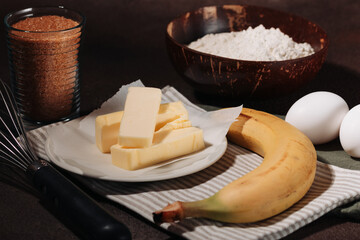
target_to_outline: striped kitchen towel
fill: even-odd
[[[188,219],[175,223],[165,223],[160,226],[169,231],[189,239],[278,239],[284,237],[316,219],[335,208],[346,203],[360,198],[360,172],[341,168],[320,162],[318,162],[315,180],[311,188],[304,198],[283,213],[263,221],[247,224],[235,224],[225,223],[204,219]],[[94,191],[138,213],[152,222],[152,212],[161,208],[175,201],[192,201],[202,199],[210,196],[229,183],[257,167],[263,159],[254,153],[229,143],[225,154],[215,163],[209,167],[199,172],[186,176],[168,180],[152,182],[115,182],[96,179],[79,177],[81,181]],[[40,157],[50,160],[46,153],[44,146],[48,137],[47,130],[52,127],[63,123],[52,124],[29,132],[29,139]],[[172,87],[164,87],[163,92],[164,97],[169,101],[182,101],[186,106],[201,111],[205,111],[193,104]]]

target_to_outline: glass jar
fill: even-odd
[[[80,108],[79,51],[81,39],[85,22],[85,18],[81,13],[61,7],[42,7],[40,8],[29,8],[17,11],[6,15],[4,20],[6,29],[7,43],[10,69],[11,85],[13,91],[22,117],[26,125],[43,125],[63,120],[69,120],[79,116]]]

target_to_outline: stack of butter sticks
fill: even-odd
[[[95,121],[95,126],[96,145],[102,153],[111,153],[112,164],[126,170],[135,170],[144,168],[170,160],[185,155],[199,151],[205,148],[202,129],[193,126],[189,118],[187,111],[181,101],[161,104],[161,90],[157,88],[147,87],[129,87],[125,103],[124,111],[115,112],[98,116]]]

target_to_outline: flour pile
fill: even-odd
[[[215,55],[234,59],[254,61],[277,61],[293,59],[307,56],[314,53],[314,50],[309,43],[296,43],[287,35],[281,32],[280,29],[276,28],[265,29],[264,25],[260,25],[255,28],[250,27],[245,30],[237,32],[231,32],[212,34],[208,34],[201,38],[189,44],[188,47],[198,51]]]

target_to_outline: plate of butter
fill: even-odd
[[[126,100],[121,110],[103,112],[95,111],[87,116],[66,123],[62,123],[48,129],[48,138],[45,145],[45,151],[52,162],[58,166],[71,172],[86,176],[105,180],[135,182],[153,181],[164,180],[183,176],[203,170],[219,160],[226,150],[227,146],[226,134],[231,124],[241,111],[241,107],[223,109],[208,112],[186,101],[170,101],[178,99],[166,99],[166,92],[156,88],[140,87],[128,87]]]

